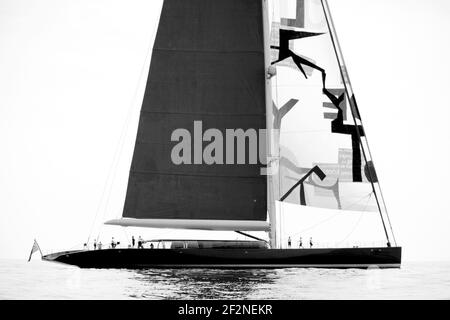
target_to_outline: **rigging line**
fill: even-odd
[[[95,216],[92,223],[88,238],[87,243],[89,243],[92,233],[94,227],[97,220],[98,215],[100,212],[103,205],[107,190],[110,183],[109,184],[110,181],[112,185],[111,177],[118,155],[120,152],[120,142],[122,139],[123,133],[125,130],[126,125],[125,125],[128,121],[128,117],[127,117],[123,128],[120,136],[118,145],[116,147],[114,154],[113,159],[109,168],[107,176],[98,206],[96,212]],[[106,202],[105,205],[106,207]]]
[[[114,172],[118,165],[122,151],[127,131],[128,131],[129,123],[135,106],[138,93],[141,81],[145,70],[145,66],[150,54],[154,37],[156,32],[157,26],[153,31],[151,36],[144,61],[142,65],[132,100],[128,110],[128,113],[123,126],[114,154],[108,173],[97,210],[93,221],[91,227],[87,243],[89,243],[99,212],[100,213],[103,202],[104,202],[105,210],[102,215],[102,219],[107,211],[112,185],[114,184],[115,176]],[[104,201],[108,187],[110,185],[109,192],[106,202]],[[97,237],[97,242],[100,235],[100,230]],[[110,178],[113,173],[112,180]]]
[[[105,205],[105,209],[103,218],[107,212],[109,205],[113,187],[117,173],[117,168],[119,165],[123,150],[124,145],[126,140],[126,137],[134,110],[136,106],[136,102],[137,96],[139,89],[139,85],[144,74],[145,66],[150,50],[150,45],[148,51],[140,73],[138,81],[131,105],[128,112],[119,142],[118,156],[115,162],[111,183],[109,187],[108,193]]]
[[[368,198],[368,200],[366,204],[366,208],[367,206],[367,204],[370,199],[370,198],[372,194],[373,193],[371,193],[367,195],[358,199],[351,203],[346,207],[348,209],[341,209],[344,210],[349,210],[349,208],[351,208],[359,203],[365,199]],[[337,211],[336,215],[340,215],[344,213],[338,212]]]
[[[96,238],[97,244],[99,241],[100,237],[103,230],[103,226],[105,225],[101,224],[98,232]]]
[[[342,68],[345,66],[342,55],[342,52],[337,42],[335,29],[330,14],[328,5],[327,0],[321,0],[322,6],[327,24],[328,28],[330,32],[330,36],[336,56],[338,62],[340,73],[345,89],[345,93],[350,104],[352,102],[352,98],[349,93],[349,85],[350,85],[350,89],[353,95],[353,90],[351,90],[351,85],[348,82],[348,74],[345,78]],[[383,216],[383,214],[378,196],[377,196],[370,167],[367,171],[368,171],[370,178],[372,187],[379,211],[383,226],[384,231],[389,245],[390,241]],[[350,108],[356,131],[363,155],[367,165],[368,165],[368,161],[361,136],[354,112],[353,108]],[[368,149],[369,150],[368,145],[367,137],[365,136],[366,140],[366,144]],[[383,199],[382,193],[380,188],[380,195]],[[387,215],[387,210],[385,206],[385,211]],[[362,122],[360,118],[361,125],[362,127]],[[384,200],[382,205],[385,205]],[[369,151],[370,156],[372,160],[372,158]],[[392,225],[391,230],[392,232]]]
[[[108,171],[107,178],[105,182],[104,186],[98,206],[96,212],[94,219],[93,219],[87,242],[88,243],[89,243],[95,223],[97,222],[98,215],[100,212],[103,205],[104,201],[111,177],[113,170],[115,167],[116,159],[118,155],[120,147],[120,142],[116,147],[113,158],[113,160]],[[122,138],[122,133],[119,140],[119,143]],[[127,123],[128,119],[128,117],[126,121]]]
[[[102,224],[101,224],[96,237],[96,241],[98,242],[102,233],[104,229],[104,226],[106,225]],[[118,211],[119,213],[115,216],[120,216],[120,211]]]
[[[344,67],[345,67],[345,63],[341,48],[339,43],[337,40],[337,36],[332,18],[329,12],[330,12],[327,0],[324,0],[327,10],[332,28],[331,32],[333,33],[336,38],[337,44],[337,50],[339,50],[339,53],[335,50],[338,60],[338,62],[340,58]],[[378,187],[383,205],[385,213],[387,217],[392,236],[393,236],[394,244],[397,245],[397,243],[388,211],[385,201],[379,178],[377,178],[378,182]],[[347,96],[351,103],[347,87],[347,83],[351,93],[354,98],[353,88],[352,90],[351,82],[347,73],[347,78],[345,79],[342,73],[340,69],[344,84],[347,90]],[[373,159],[370,147],[368,143],[367,135],[365,135],[365,144],[371,160],[373,161]],[[359,121],[363,127],[363,123],[362,121],[360,113],[359,116]],[[364,148],[362,148],[365,159],[366,158]],[[378,198],[375,192],[376,199],[378,203]],[[357,109],[356,101],[354,102]],[[368,174],[371,175],[370,169]],[[364,143],[360,139],[361,144]],[[353,110],[351,110],[353,117]],[[324,5],[323,1],[322,3],[323,7]],[[324,16],[327,16],[326,12]],[[359,114],[359,112],[356,108],[356,110]],[[340,57],[338,56],[340,52]],[[324,9],[325,12],[325,6]],[[328,18],[327,21],[328,24]]]
[[[315,224],[311,226],[301,230],[293,235],[295,236],[299,236],[303,233],[309,230],[316,228],[316,227],[321,225],[333,219],[337,216],[341,214],[342,213],[335,213],[335,214],[322,220]]]
[[[265,240],[250,234],[242,231],[234,231],[237,233],[246,237],[248,237],[258,241],[262,241],[266,243],[268,242]]]
[[[128,228],[121,228],[123,232],[125,235],[126,240],[128,245],[129,245],[130,241],[129,242],[130,238],[126,229]]]
[[[112,190],[117,172],[117,168],[121,157],[126,136],[130,122],[136,103],[137,96],[144,73],[147,69],[145,67],[148,60],[151,55],[152,48],[158,27],[159,23],[159,17],[157,22],[155,23],[149,42],[144,60],[142,64],[140,73],[137,82],[132,100],[128,112],[121,134],[119,141],[118,151],[119,151],[117,160],[114,167],[113,176],[110,186],[106,202],[105,203],[105,209],[102,215],[103,220],[105,216],[106,216],[112,191]]]
[[[358,219],[358,220],[352,229],[344,238],[345,239],[343,239],[337,243],[338,246],[345,241],[352,235],[359,225],[364,215],[365,214],[361,213],[359,218]]]
[[[387,207],[385,201],[379,177],[377,177],[378,188],[379,190],[384,209],[388,220],[389,225],[394,242],[394,243],[397,247],[397,242],[395,236]],[[370,146],[368,142],[368,139],[366,134],[365,137],[365,144],[371,160],[373,161],[373,158]],[[342,53],[339,42],[337,40],[337,44],[339,52],[341,52],[341,57],[343,65],[345,66],[345,62]],[[354,98],[354,94],[350,79],[349,80],[348,73],[347,74],[347,82]],[[337,33],[336,35],[334,24],[331,16],[330,14],[330,18],[331,24],[333,28],[336,39],[337,37]],[[361,115],[359,113],[358,109],[356,109],[359,115],[359,120],[362,126],[364,127]],[[329,9],[328,5],[327,0],[325,0],[326,5],[329,13]],[[367,171],[369,171],[369,175],[371,175],[370,170]],[[356,106],[356,101],[354,101],[354,102]],[[345,81],[344,84],[345,86]],[[352,113],[353,115],[353,110]]]
[[[354,232],[360,223],[364,216],[364,212],[361,212],[360,216],[354,227],[352,229],[344,238],[344,239],[338,242],[338,246],[339,245],[343,242],[347,240]],[[368,198],[366,203],[365,208],[363,211],[365,211],[371,198],[372,194],[370,194]]]
[[[344,213],[338,212],[332,216],[325,219],[317,223],[312,226],[306,228],[293,235],[295,236],[299,236],[304,232],[315,228],[325,223],[339,215],[341,215]],[[357,204],[366,198],[368,198],[368,199],[366,203],[366,208],[367,206],[369,201],[372,194],[373,193],[371,193],[357,200],[350,204],[349,204],[348,208],[350,208],[355,205]],[[364,214],[362,211],[361,214]]]
[[[370,201],[370,198],[373,193],[372,192],[350,203],[343,208],[342,211],[349,211],[356,212],[361,210],[353,210],[350,208],[354,207],[360,203],[367,198],[369,198]],[[365,211],[366,208],[367,210],[367,204],[365,208],[363,211]],[[369,210],[368,212],[370,212]]]
[[[370,194],[365,195],[365,196],[360,198],[352,203],[350,203],[347,207],[346,206],[347,210],[355,206],[361,202],[365,199],[368,198],[368,200],[366,203],[365,207],[363,211],[365,211],[367,209],[368,203],[373,193],[373,192],[368,193]]]

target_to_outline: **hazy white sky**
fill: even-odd
[[[121,212],[148,60],[146,56],[154,35],[161,1],[75,0],[0,0],[0,257],[26,258],[35,236],[45,251],[69,248],[85,241],[98,210],[96,226],[107,218],[118,217]],[[404,247],[404,255],[407,260],[450,260],[450,207],[448,182],[450,178],[450,104],[445,94],[450,87],[450,36],[450,2],[446,0],[329,0],[330,5],[349,72],[356,95],[398,242]],[[118,146],[124,144],[118,163],[112,165]],[[125,236],[125,231],[115,228],[104,233]],[[152,236],[172,235],[166,231],[153,231]],[[105,182],[112,180],[114,184],[104,192]]]

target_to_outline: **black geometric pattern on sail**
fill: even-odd
[[[305,195],[304,184],[305,180],[309,177],[314,173],[318,176],[320,180],[324,180],[326,176],[326,174],[317,166],[315,166],[305,175],[292,187],[290,189],[287,193],[280,198],[280,202],[283,202],[299,185],[300,187],[300,205],[306,206],[306,199]]]
[[[281,127],[281,121],[290,110],[297,104],[298,100],[296,99],[290,99],[289,101],[280,108],[278,109],[275,103],[273,101],[273,114],[274,118],[273,123],[273,129],[280,129]]]
[[[324,111],[324,119],[332,120],[336,119],[337,112],[336,114],[337,109],[334,104],[330,102],[324,102],[322,107],[326,108],[326,111]],[[345,89],[343,88],[337,88],[335,89],[326,89],[327,91],[333,95],[340,96],[341,94],[345,94]],[[344,121],[348,120],[347,119],[347,103],[345,99],[340,104],[340,106],[343,111]],[[328,112],[330,108],[334,112]]]
[[[292,58],[294,62],[303,75],[308,79],[307,75],[302,65],[308,66],[321,72],[322,76],[323,93],[327,96],[338,111],[337,117],[332,122],[332,132],[342,134],[347,134],[351,136],[352,142],[352,170],[353,182],[362,182],[362,176],[361,167],[362,163],[359,137],[365,136],[364,130],[362,126],[348,125],[344,125],[344,111],[341,105],[345,100],[345,92],[338,97],[334,96],[326,87],[326,73],[324,69],[294,53],[289,47],[289,41],[314,36],[322,35],[324,33],[316,33],[301,31],[288,30],[280,28],[279,31],[279,46],[271,46],[272,49],[279,49],[279,54],[278,59],[271,64],[275,64],[289,58]],[[351,109],[356,119],[360,119],[359,111],[353,94],[350,103]]]
[[[325,85],[325,70],[321,68],[313,63],[299,56],[292,51],[289,47],[289,41],[292,40],[321,35],[324,33],[317,33],[302,31],[298,31],[282,29],[280,27],[279,32],[279,46],[271,46],[272,49],[279,49],[278,60],[272,62],[272,64],[276,64],[286,59],[291,58],[302,73],[306,79],[308,78],[303,66],[308,66],[321,72],[323,77],[323,85]]]
[[[365,136],[364,130],[362,126],[348,125],[344,124],[344,120],[343,111],[340,105],[345,99],[345,94],[343,94],[338,97],[336,97],[329,92],[328,90],[324,89],[323,92],[338,109],[338,113],[336,119],[331,122],[331,130],[333,133],[346,134],[351,136],[352,142],[352,168],[353,182],[362,182],[362,174],[361,169],[362,161],[361,156],[360,141],[359,137]]]
[[[332,191],[334,196],[336,200],[338,209],[342,209],[339,190],[339,179],[336,179],[336,181],[333,185],[327,186],[321,185],[314,181],[312,175],[310,175],[308,180],[305,183],[312,186],[326,190]],[[288,169],[295,173],[300,175],[311,170],[310,168],[304,168],[296,166],[292,161],[285,157],[280,158],[280,166]],[[295,180],[295,178],[291,177],[286,177],[290,179]]]
[[[337,202],[337,206],[340,211],[342,208],[339,191],[339,179],[336,179],[336,182],[332,185],[328,186],[320,185],[313,180],[312,177],[311,175],[306,183],[307,184],[314,186],[314,187],[323,189],[327,190],[332,191],[335,198]]]

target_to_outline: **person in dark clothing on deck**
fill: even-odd
[[[132,246],[134,249],[135,245],[135,239],[133,235],[132,237]]]

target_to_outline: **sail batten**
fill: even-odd
[[[182,176],[203,177],[215,177],[219,178],[236,179],[255,179],[260,180],[260,178],[258,177],[254,177],[253,175],[249,176],[233,176],[225,174],[221,175],[217,174],[213,174],[193,173],[192,174],[188,173],[175,173],[171,172],[151,171],[135,171],[132,173],[138,174],[159,175],[165,176],[169,175],[178,176]]]

